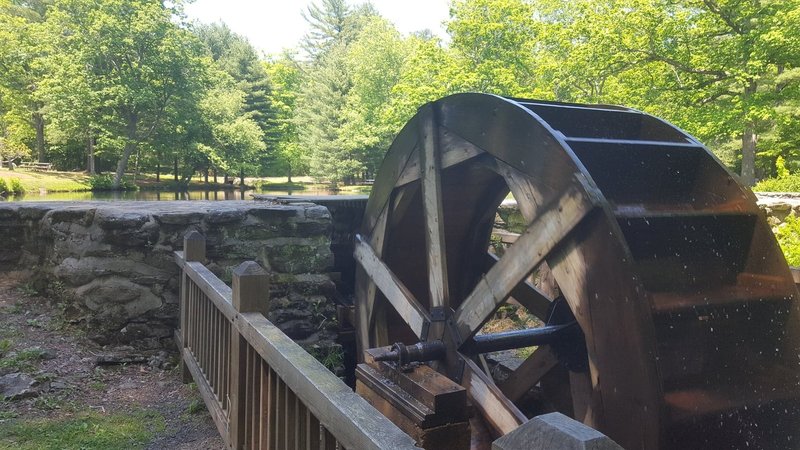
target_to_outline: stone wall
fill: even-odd
[[[168,345],[177,323],[179,274],[172,251],[181,249],[183,235],[195,229],[207,237],[208,268],[229,284],[232,269],[245,260],[256,260],[271,273],[271,306],[269,318],[300,344],[327,342],[335,338],[335,288],[327,274],[333,262],[330,246],[331,216],[326,208],[308,203],[285,205],[263,202],[241,201],[193,202],[13,202],[0,204],[0,270],[31,270],[34,286],[59,300],[86,326],[91,338],[103,344],[126,344],[145,349]]]

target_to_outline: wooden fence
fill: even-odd
[[[267,272],[253,261],[244,262],[234,271],[232,289],[205,268],[205,238],[197,232],[191,232],[184,238],[184,251],[175,253],[176,262],[182,268],[180,327],[175,339],[181,352],[184,381],[194,380],[221,435],[230,449],[322,450],[345,449],[417,449],[412,438],[404,433],[265,318],[268,309],[269,285]]]

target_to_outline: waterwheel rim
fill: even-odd
[[[548,263],[586,339],[589,373],[584,392],[573,392],[573,416],[609,435],[627,448],[664,448],[679,397],[671,398],[659,341],[664,341],[663,323],[656,319],[652,275],[641,270],[642,244],[631,243],[633,230],[642,208],[645,221],[686,197],[692,211],[709,210],[755,217],[755,201],[695,138],[656,118],[627,108],[544,103],[479,94],[458,94],[427,105],[403,128],[388,152],[370,197],[355,254],[361,265],[357,274],[358,339],[361,350],[401,341],[442,339],[449,345],[445,372],[468,389],[471,399],[497,435],[508,432],[527,419],[464,352],[475,333],[541,263]],[[624,148],[638,156],[649,150],[661,160],[678,152],[693,152],[721,185],[711,194],[695,195],[685,186],[670,186],[658,195],[627,191],[609,173],[601,173],[596,151]],[[495,209],[510,188],[529,227],[494,266],[489,267],[484,261]],[[784,262],[777,261],[765,270],[774,280],[771,296],[785,298],[791,304],[784,316],[794,315],[796,291]],[[541,318],[550,299],[535,290],[529,293],[528,309]],[[786,320],[784,348],[796,349],[792,320]],[[541,364],[552,365],[553,356],[544,346],[532,356]],[[777,259],[775,242],[761,236],[768,258]],[[764,224],[755,218],[754,234],[763,233]],[[647,188],[648,179],[634,182]]]

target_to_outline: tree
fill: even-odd
[[[355,155],[370,175],[376,173],[384,153],[399,129],[391,120],[389,109],[392,90],[400,78],[403,64],[409,53],[409,48],[393,25],[379,16],[366,16],[356,39],[348,47],[345,58],[346,71],[350,76],[352,84],[347,94],[342,112],[343,122],[340,139],[346,152]]]
[[[99,2],[87,0],[63,0],[53,8],[52,17],[54,24],[62,30],[63,48],[87,68],[90,87],[103,107],[98,122],[104,133],[118,138],[122,144],[113,186],[118,188],[130,158],[142,144],[149,143],[165,120],[165,114],[171,110],[170,106],[184,93],[202,89],[205,69],[201,44],[196,38],[172,21],[180,6],[167,7],[160,3],[144,0],[103,0]]]
[[[274,113],[271,108],[270,99],[272,89],[270,81],[256,50],[245,38],[233,32],[224,24],[212,24],[195,27],[195,32],[203,43],[209,48],[212,58],[220,69],[230,75],[235,82],[237,88],[245,93],[245,102],[244,111],[260,128],[270,151],[274,145],[276,138],[270,126],[270,122]]]
[[[322,4],[312,3],[303,14],[303,18],[309,23],[310,30],[303,39],[301,45],[303,49],[312,60],[316,61],[336,44],[349,40],[346,35],[349,31],[349,20],[352,15],[352,11],[345,0],[322,0]]]
[[[366,6],[351,11],[342,0],[323,0],[322,5],[312,4],[306,17],[313,29],[304,40],[307,52],[314,58],[304,78],[305,82],[298,98],[295,120],[299,131],[299,144],[309,155],[309,166],[312,175],[320,179],[326,179],[334,185],[356,176],[364,169],[364,165],[352,148],[347,146],[342,138],[342,129],[345,120],[344,110],[352,83],[346,60],[349,46],[362,28],[366,18],[375,13],[373,8]]]
[[[567,33],[556,46],[556,60],[564,63],[568,73],[606,74],[596,80],[617,85],[609,93],[607,84],[594,98],[599,99],[617,98],[668,118],[718,148],[733,139],[738,139],[743,183],[753,184],[755,177],[755,159],[760,136],[772,130],[779,115],[777,107],[784,102],[788,86],[777,81],[788,70],[798,67],[800,47],[796,46],[798,0],[633,0],[597,2],[586,0],[572,3],[566,9],[563,2],[542,0],[537,3],[549,14],[537,14],[552,29],[559,27]],[[598,57],[593,60],[580,55],[593,53]],[[575,61],[583,63],[580,68],[574,66]]]
[[[306,156],[300,149],[296,117],[297,100],[300,93],[302,81],[302,74],[298,63],[291,54],[285,54],[274,60],[265,62],[264,67],[273,85],[269,101],[274,115],[269,125],[273,135],[278,137],[273,143],[276,155],[272,169],[278,170],[287,175],[290,183],[293,175],[300,174],[307,170],[308,165]]]
[[[45,120],[42,110],[43,104],[37,96],[37,90],[43,76],[42,61],[46,56],[44,46],[40,44],[45,40],[42,23],[50,2],[46,0],[16,1],[0,2],[0,68],[3,75],[0,78],[0,90],[3,96],[3,101],[0,110],[4,115],[7,134],[11,129],[14,134],[4,137],[5,141],[19,150],[28,133],[23,126],[25,122],[30,126],[35,137],[34,146],[39,162],[46,161],[45,143]],[[19,121],[23,116],[28,116],[24,123]]]
[[[523,96],[528,93],[533,82],[533,70],[536,66],[532,58],[534,46],[534,9],[529,1],[521,0],[457,0],[452,3],[450,12],[451,18],[447,24],[447,28],[452,40],[451,47],[454,51],[455,61],[459,68],[453,83],[461,90],[469,90],[507,95]]]

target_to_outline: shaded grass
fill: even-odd
[[[14,352],[10,352],[6,355],[0,358],[0,369],[9,369],[13,371],[18,371],[31,373],[37,370],[39,361],[43,358],[44,352],[41,348],[28,348]]]
[[[165,418],[159,414],[151,411],[134,411],[132,412],[103,415],[91,412],[82,413],[77,416],[58,419],[11,420],[5,423],[0,423],[0,449],[18,449],[22,450],[45,449],[90,449],[116,450],[144,448],[155,434],[165,429]]]

